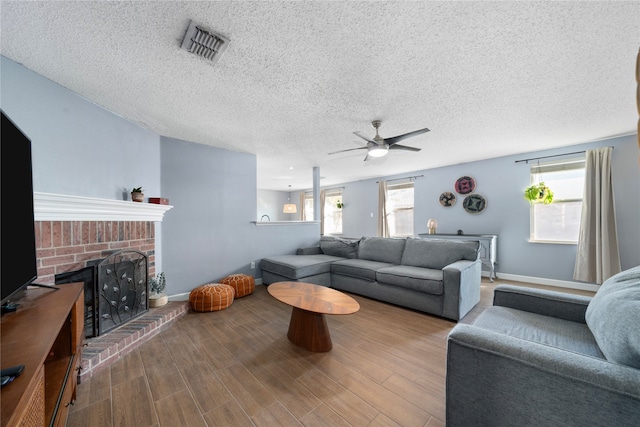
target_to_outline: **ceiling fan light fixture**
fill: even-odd
[[[385,156],[388,152],[389,147],[387,146],[377,146],[369,149],[368,154],[369,156],[374,157],[381,157]]]
[[[376,130],[376,136],[372,139],[359,132],[352,132],[356,135],[367,142],[367,145],[362,147],[343,150],[329,153],[329,154],[333,154],[355,150],[366,149],[367,151],[364,161],[368,161],[372,158],[378,158],[386,155],[391,148],[395,151],[400,150],[417,152],[421,149],[413,147],[397,144],[401,141],[407,138],[419,135],[429,131],[429,129],[425,128],[390,138],[384,138],[379,135],[378,130],[381,124],[381,120],[375,120],[371,123]]]

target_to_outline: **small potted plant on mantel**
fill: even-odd
[[[132,200],[136,202],[143,202],[144,198],[144,194],[142,188],[143,187],[137,187],[132,189],[131,194]]]
[[[164,294],[164,290],[166,285],[166,281],[164,272],[160,272],[155,278],[149,278],[149,286],[151,293],[149,297],[149,304],[150,308],[160,307],[168,303],[168,297]]]
[[[540,182],[540,183],[532,185],[526,188],[524,194],[524,198],[531,203],[539,203],[550,204],[553,202],[554,194],[550,189],[544,182]]]

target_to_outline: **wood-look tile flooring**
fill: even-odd
[[[237,299],[226,310],[208,313],[189,313],[111,366],[79,384],[77,400],[70,410],[67,427],[88,427],[273,426],[444,426],[445,408],[445,371],[446,337],[454,322],[353,295],[362,307],[356,314],[341,316],[326,316],[334,348],[328,353],[311,353],[295,346],[286,338],[291,308],[268,295],[266,286],[258,285],[252,295]],[[463,320],[464,324],[472,321],[491,303],[495,284],[483,279],[481,302]]]

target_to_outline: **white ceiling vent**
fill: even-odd
[[[228,39],[220,35],[206,29],[190,21],[190,23],[182,43],[181,47],[186,50],[199,56],[211,61],[213,63],[217,62],[229,43]]]

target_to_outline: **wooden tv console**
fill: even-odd
[[[1,410],[1,423],[2,427],[25,426],[62,426],[66,424],[69,406],[75,401],[77,380],[81,359],[81,353],[84,336],[84,283],[58,285],[58,290],[43,288],[29,288],[22,299],[17,301],[20,305],[17,311],[2,315],[0,334],[2,369],[22,364],[25,366],[23,373],[0,390]]]

